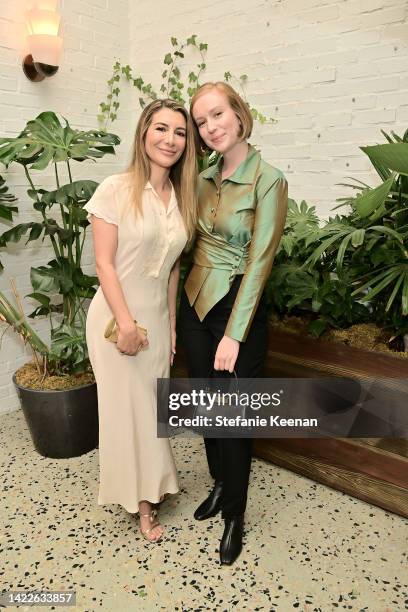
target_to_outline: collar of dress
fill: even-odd
[[[171,194],[169,202],[167,209],[167,214],[172,211],[176,206],[177,208],[177,202],[173,185],[170,180],[171,188]],[[149,180],[145,185],[144,190],[151,190],[156,197],[162,204],[164,207],[164,204],[154,188],[151,184]]]
[[[245,159],[236,169],[233,174],[226,179],[225,180],[241,184],[252,184],[254,181],[258,167],[260,158],[260,153],[251,145],[249,145],[248,153]],[[213,179],[215,182],[215,178],[220,174],[223,157],[221,156],[217,162],[217,163],[211,166],[201,173],[201,177],[207,179]]]

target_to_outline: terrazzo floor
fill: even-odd
[[[18,411],[0,417],[2,493],[0,560],[1,590],[77,590],[77,606],[55,608],[65,610],[120,612],[154,610],[177,611],[237,610],[289,612],[296,609],[303,612],[341,610],[388,612],[408,610],[407,520],[258,459],[254,459],[247,512],[244,551],[233,567],[221,567],[218,562],[218,546],[223,526],[220,516],[198,524],[192,517],[195,507],[205,496],[210,485],[202,441],[198,439],[176,439],[173,444],[182,490],[161,505],[160,516],[168,534],[161,544],[150,544],[141,538],[135,518],[118,505],[100,506],[96,504],[98,481],[98,451],[70,460],[52,460],[43,458],[34,451],[22,413]]]

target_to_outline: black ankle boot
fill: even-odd
[[[197,520],[204,520],[212,517],[216,515],[221,509],[222,483],[221,481],[216,481],[213,489],[210,494],[199,506],[194,513],[194,518]]]
[[[220,560],[221,564],[230,565],[237,559],[241,552],[242,548],[242,543],[244,519],[244,514],[225,519],[225,529],[220,544]]]

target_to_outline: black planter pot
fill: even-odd
[[[13,375],[13,381],[16,387],[20,401],[29,429],[34,446],[40,455],[50,458],[69,458],[79,456],[96,448],[98,444],[98,416],[96,384],[94,383],[71,389],[58,391],[50,390],[38,390],[21,387]]]

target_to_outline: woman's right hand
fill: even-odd
[[[147,337],[138,330],[133,321],[130,326],[119,327],[118,336],[116,346],[121,355],[122,354],[132,356],[136,355],[139,351],[148,346],[148,342]]]

